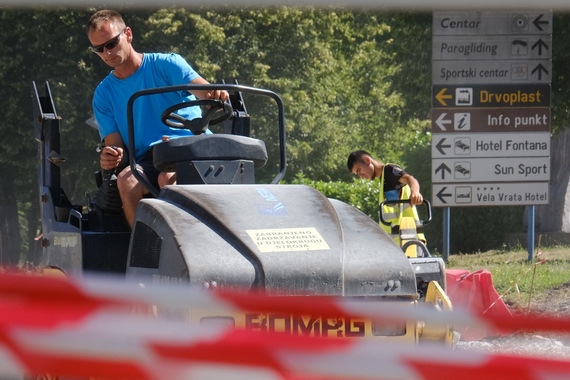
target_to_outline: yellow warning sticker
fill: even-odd
[[[273,229],[245,230],[247,232],[261,252],[280,252],[293,251],[316,250],[329,250],[330,248],[323,238],[315,228],[285,228],[281,229]]]

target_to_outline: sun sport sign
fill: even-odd
[[[552,65],[552,14],[548,12],[523,11],[519,12],[491,12],[458,11],[454,12],[434,12],[432,48],[432,204],[439,207],[461,206],[535,205],[548,203],[548,188],[551,174],[550,155],[550,116]]]

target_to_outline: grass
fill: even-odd
[[[490,251],[482,253],[451,255],[446,265],[447,269],[465,269],[471,272],[481,269],[485,269],[491,272],[494,285],[498,293],[503,296],[506,303],[524,307],[534,300],[543,300],[550,296],[552,290],[570,284],[570,247],[559,246],[542,248],[535,251],[533,260],[528,262],[528,254],[527,250],[505,251]]]

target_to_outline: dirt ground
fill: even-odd
[[[530,304],[530,309],[528,303],[524,304],[508,304],[510,309],[518,311],[524,311],[531,310],[540,314],[547,314],[563,316],[570,316],[570,283],[567,283],[551,290],[547,293],[538,297],[538,296],[532,297]]]
[[[543,331],[526,331],[524,332],[518,332],[502,337],[488,337],[478,341],[456,341],[454,348],[460,350],[469,350],[493,352],[499,352],[507,354],[512,354],[529,356],[534,358],[539,357],[544,357],[552,359],[570,360],[570,334],[554,333],[550,333]],[[556,316],[566,318],[570,318],[570,282],[552,290],[540,298],[535,298],[531,301],[530,308],[533,313]],[[522,305],[518,305],[508,304],[511,310],[525,312],[529,310],[528,304]]]

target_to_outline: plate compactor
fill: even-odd
[[[84,206],[72,204],[60,185],[60,168],[65,162],[60,150],[60,117],[56,111],[50,88],[46,81],[43,94],[33,82],[34,123],[39,155],[39,178],[42,225],[42,254],[35,260],[38,266],[76,276],[86,273],[115,273],[142,284],[164,283],[231,290],[260,291],[269,296],[312,295],[360,299],[370,302],[392,301],[405,303],[411,308],[427,306],[443,310],[450,309],[451,305],[445,293],[444,270],[429,257],[410,260],[392,238],[372,219],[354,207],[335,199],[329,199],[310,186],[279,184],[285,173],[286,161],[284,108],[281,98],[272,91],[235,84],[189,85],[158,88],[138,91],[130,98],[128,106],[129,151],[134,152],[137,101],[142,97],[170,91],[211,90],[228,90],[230,101],[199,100],[174,105],[163,112],[161,120],[170,127],[190,129],[195,135],[168,139],[153,147],[154,166],[161,171],[176,172],[177,184],[156,189],[134,169],[135,177],[149,189],[151,195],[139,202],[132,230],[126,223],[117,189],[115,171],[96,172],[97,190]],[[451,326],[431,326],[415,321],[396,323],[364,321],[359,336],[419,342],[436,341],[451,345],[453,333]],[[250,136],[252,119],[245,107],[244,96],[264,100],[258,104],[274,106],[275,126],[255,125],[256,130],[275,130],[279,138],[277,173],[269,183],[256,183],[255,172],[269,161],[265,142]],[[301,323],[302,330],[291,333],[338,336],[354,327],[320,320],[316,316]],[[202,119],[186,120],[176,114],[177,110],[188,106],[203,107]],[[271,319],[266,315],[229,317],[237,325],[260,326],[251,319]],[[212,134],[203,132],[216,124],[224,130]],[[136,163],[132,155],[129,164],[133,169]]]

